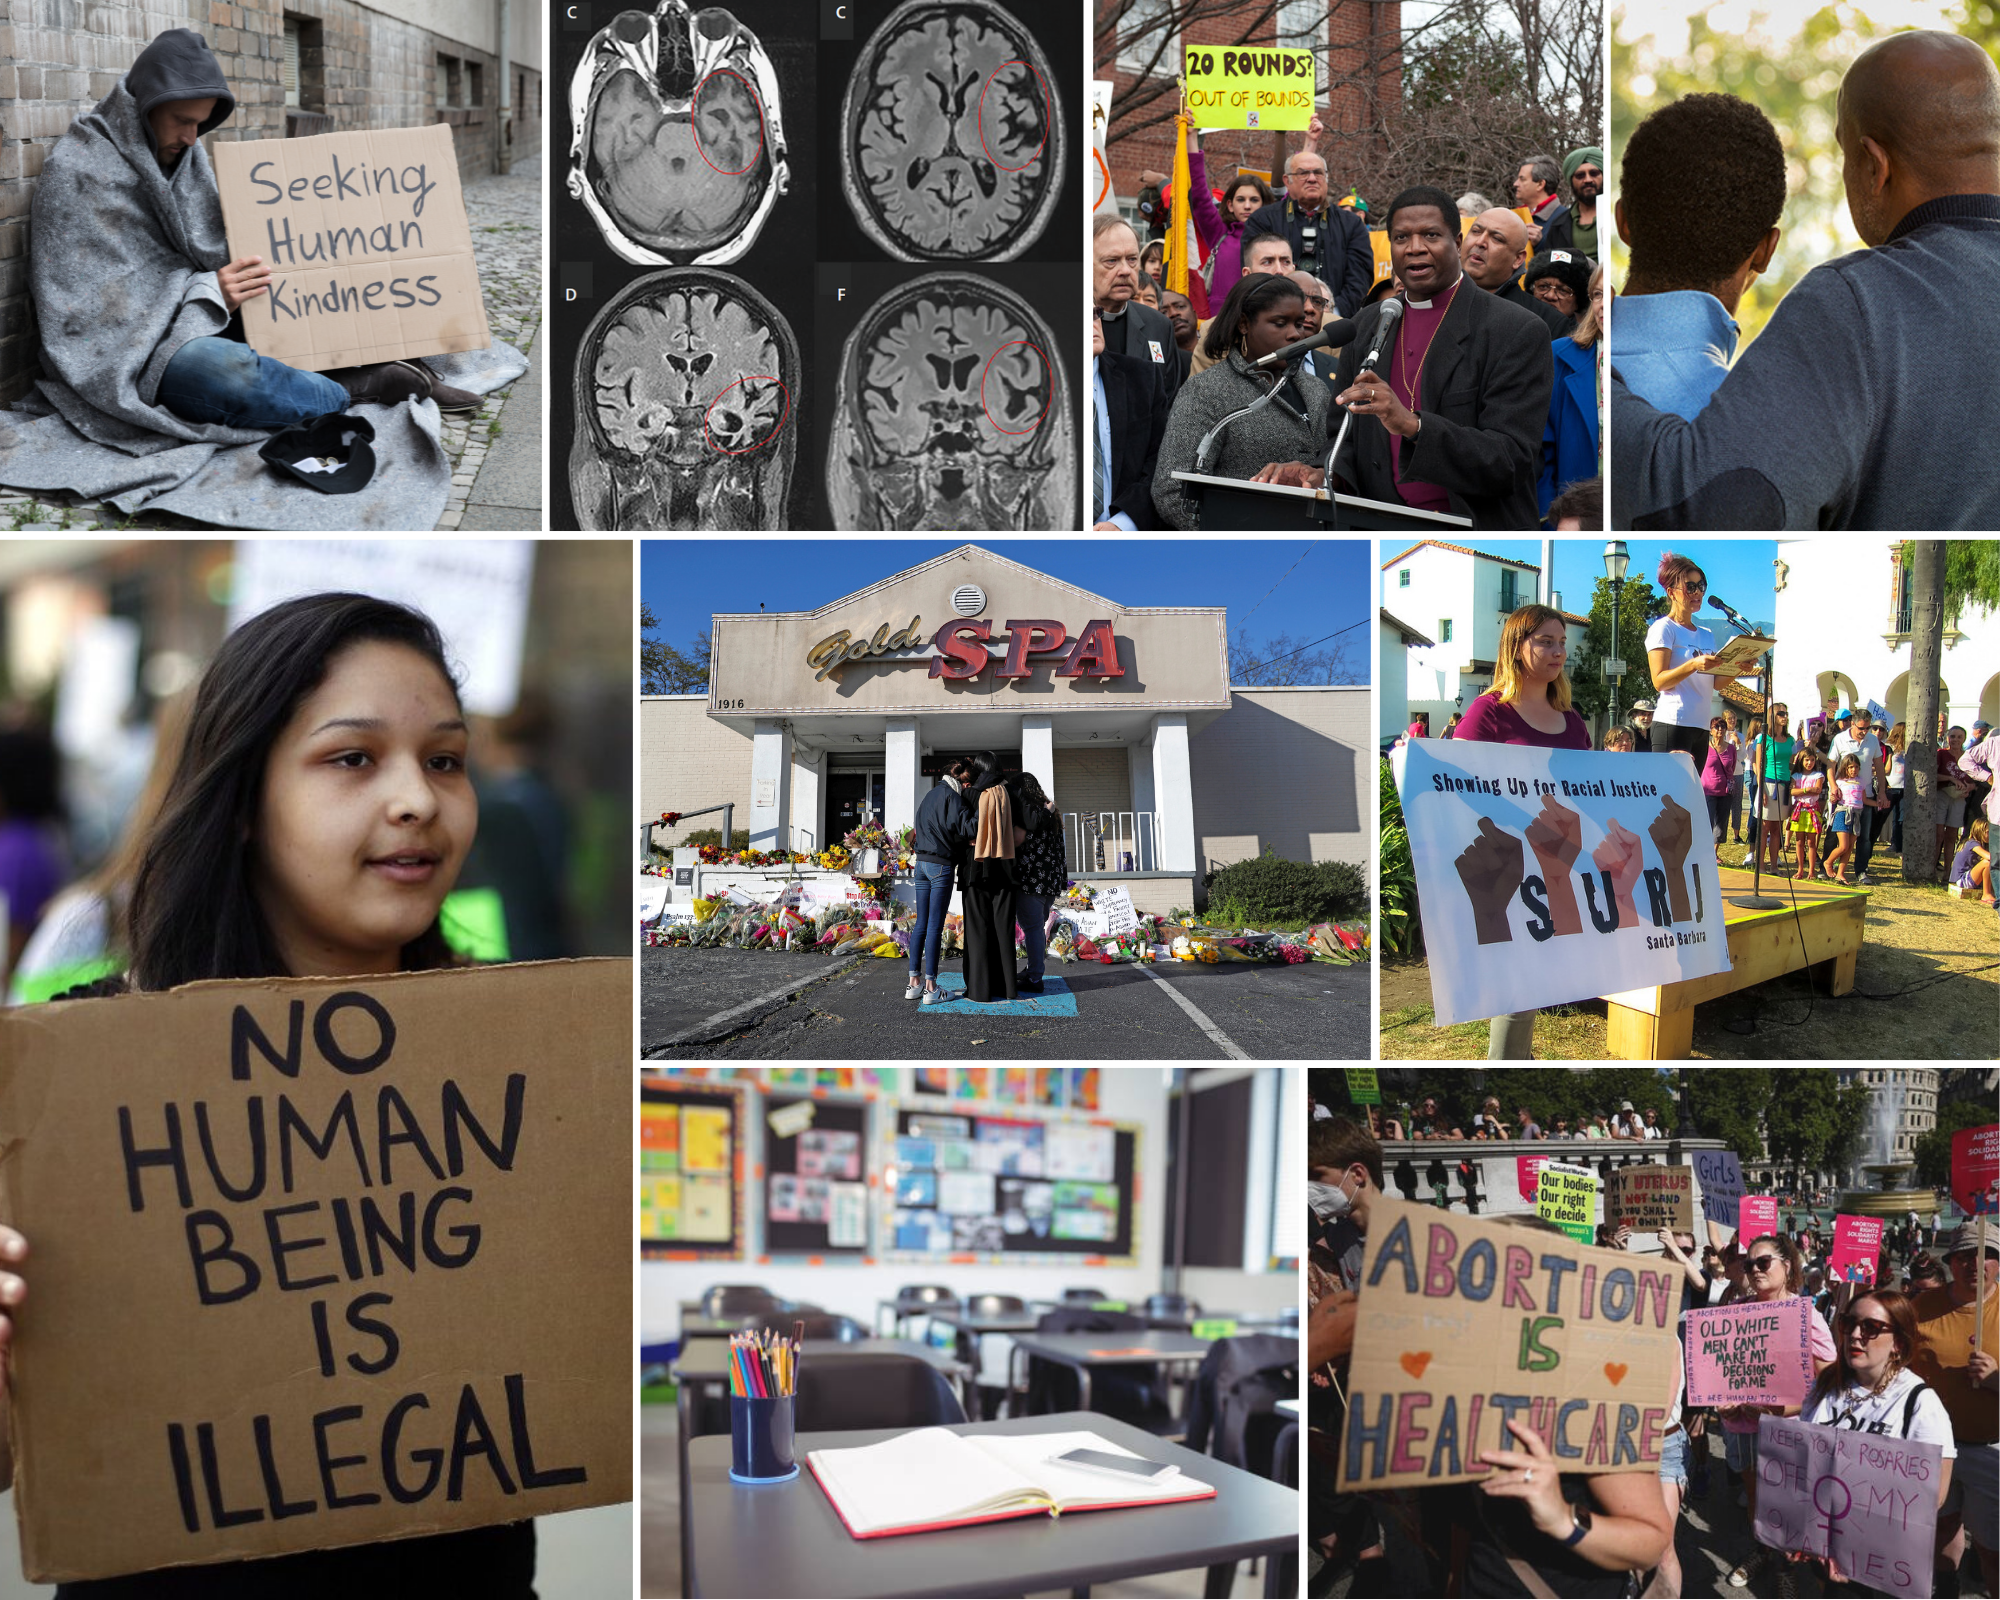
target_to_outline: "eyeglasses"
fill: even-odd
[[[1873,1343],[1876,1339],[1894,1332],[1891,1324],[1871,1318],[1857,1320],[1843,1315],[1842,1324],[1851,1332],[1860,1333],[1863,1343]]]
[[[1600,170],[1587,166],[1579,166],[1573,175],[1574,177],[1591,178],[1601,178],[1603,174]]]
[[[1316,295],[1307,295],[1306,300],[1311,304],[1323,308],[1331,303],[1327,297]]]
[[[1767,1255],[1760,1257],[1748,1258],[1747,1265],[1750,1271],[1761,1272],[1772,1270],[1781,1259],[1775,1256]]]

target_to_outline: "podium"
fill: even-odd
[[[1473,525],[1469,519],[1346,494],[1329,495],[1326,490],[1260,483],[1177,470],[1171,474],[1201,506],[1203,532],[1274,532],[1305,526],[1332,531],[1433,533],[1443,530],[1469,530]]]

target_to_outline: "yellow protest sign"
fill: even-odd
[[[1313,51],[1227,46],[1192,45],[1185,47],[1184,80],[1188,109],[1199,128],[1305,130],[1313,115],[1317,78]]]

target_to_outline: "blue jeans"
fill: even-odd
[[[1049,898],[1016,890],[1016,919],[1022,930],[1028,977],[1037,982],[1042,980],[1046,957],[1046,921],[1050,903]]]
[[[245,428],[286,429],[323,415],[345,412],[351,400],[343,385],[319,373],[294,368],[258,354],[246,344],[211,335],[189,341],[171,359],[159,385],[158,403],[190,422]]]
[[[941,941],[953,886],[953,867],[949,864],[919,860],[914,863],[915,918],[909,934],[909,971],[914,979],[921,969],[924,976],[934,980],[937,974]]]

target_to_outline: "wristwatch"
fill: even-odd
[[[1592,1525],[1593,1515],[1587,1504],[1571,1503],[1574,1526],[1571,1534],[1561,1541],[1565,1547],[1575,1547],[1589,1531]]]

